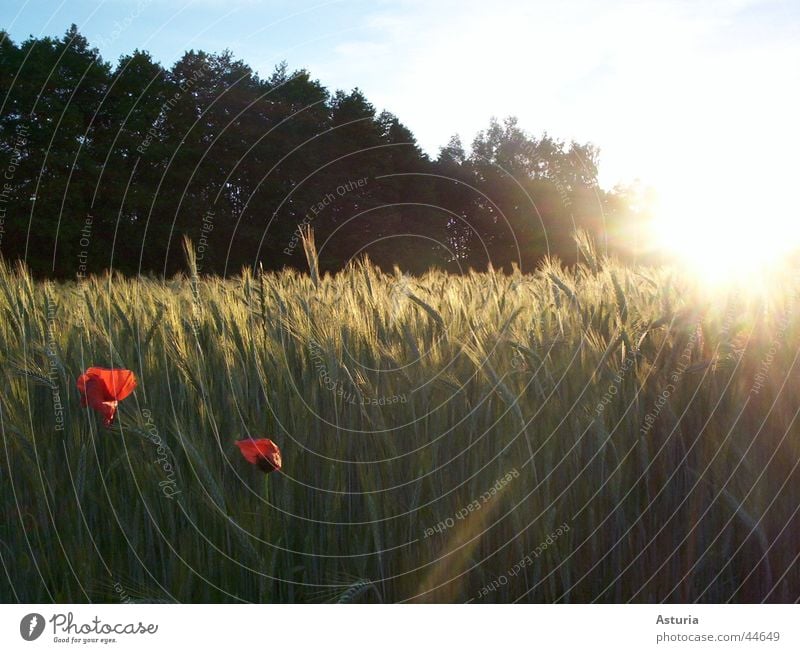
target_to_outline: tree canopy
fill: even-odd
[[[306,266],[297,233],[305,224],[314,228],[323,270],[336,271],[363,254],[382,267],[416,273],[434,267],[455,271],[487,267],[532,269],[544,255],[554,255],[569,263],[575,258],[574,230],[581,227],[604,242],[614,225],[630,216],[624,194],[597,187],[598,151],[591,143],[562,142],[546,134],[536,138],[522,130],[514,118],[491,121],[466,150],[457,135],[431,160],[396,115],[376,109],[359,89],[330,92],[305,70],[291,71],[283,62],[265,79],[227,50],[218,54],[189,50],[169,70],[138,49],[111,66],[73,25],[60,39],[31,37],[18,45],[0,30],[0,167],[4,175],[0,206],[0,256],[23,260],[36,274],[63,277],[109,269],[170,275],[183,267],[182,236],[203,243],[202,272],[228,274],[259,264],[266,269]]]

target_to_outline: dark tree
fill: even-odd
[[[203,273],[236,273],[244,266],[306,268],[298,231],[306,224],[315,230],[323,270],[338,271],[355,258],[366,256],[386,270],[396,267],[415,273],[436,267],[454,271],[518,265],[530,271],[546,253],[575,261],[574,229],[584,228],[605,244],[623,251],[619,242],[604,237],[636,218],[623,191],[605,192],[597,187],[598,152],[591,144],[565,143],[549,136],[531,137],[512,118],[493,122],[475,138],[468,152],[455,136],[432,162],[420,148],[411,130],[389,111],[378,112],[359,89],[330,92],[304,70],[291,71],[283,62],[265,80],[227,50],[219,54],[189,50],[168,71],[141,50],[121,58],[113,69],[72,25],[61,39],[32,37],[17,46],[0,30],[0,163],[7,175],[0,197],[0,253],[7,259],[23,259],[37,275],[71,276],[113,268],[127,273],[150,272],[169,275],[186,267],[181,247],[184,234],[201,246],[197,262]]]

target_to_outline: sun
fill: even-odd
[[[800,250],[800,220],[795,211],[790,211],[791,204],[773,195],[756,192],[751,188],[737,188],[722,180],[718,183],[687,184],[660,192],[653,211],[652,234],[655,240],[655,247],[666,253],[705,284],[714,286],[734,284],[741,286],[759,285],[768,276],[787,265],[792,256]]]

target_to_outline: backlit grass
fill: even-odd
[[[798,364],[800,281],[787,273],[766,295],[717,290],[712,299],[675,269],[633,269],[596,256],[583,241],[584,263],[570,272],[549,261],[536,274],[384,275],[365,262],[332,278],[289,272],[260,275],[247,271],[232,279],[188,276],[166,280],[106,276],[75,283],[36,282],[21,269],[0,268],[0,491],[2,495],[0,599],[7,601],[395,601],[795,601],[800,593],[798,524]],[[117,424],[110,430],[80,404],[74,379],[90,365],[127,367],[135,372],[140,386],[121,406]],[[250,436],[275,439],[283,451],[283,472],[264,476],[242,459],[232,441]]]

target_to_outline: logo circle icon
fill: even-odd
[[[45,625],[44,617],[40,614],[36,613],[30,613],[22,618],[20,625],[20,633],[23,639],[27,641],[34,641],[43,633]]]

